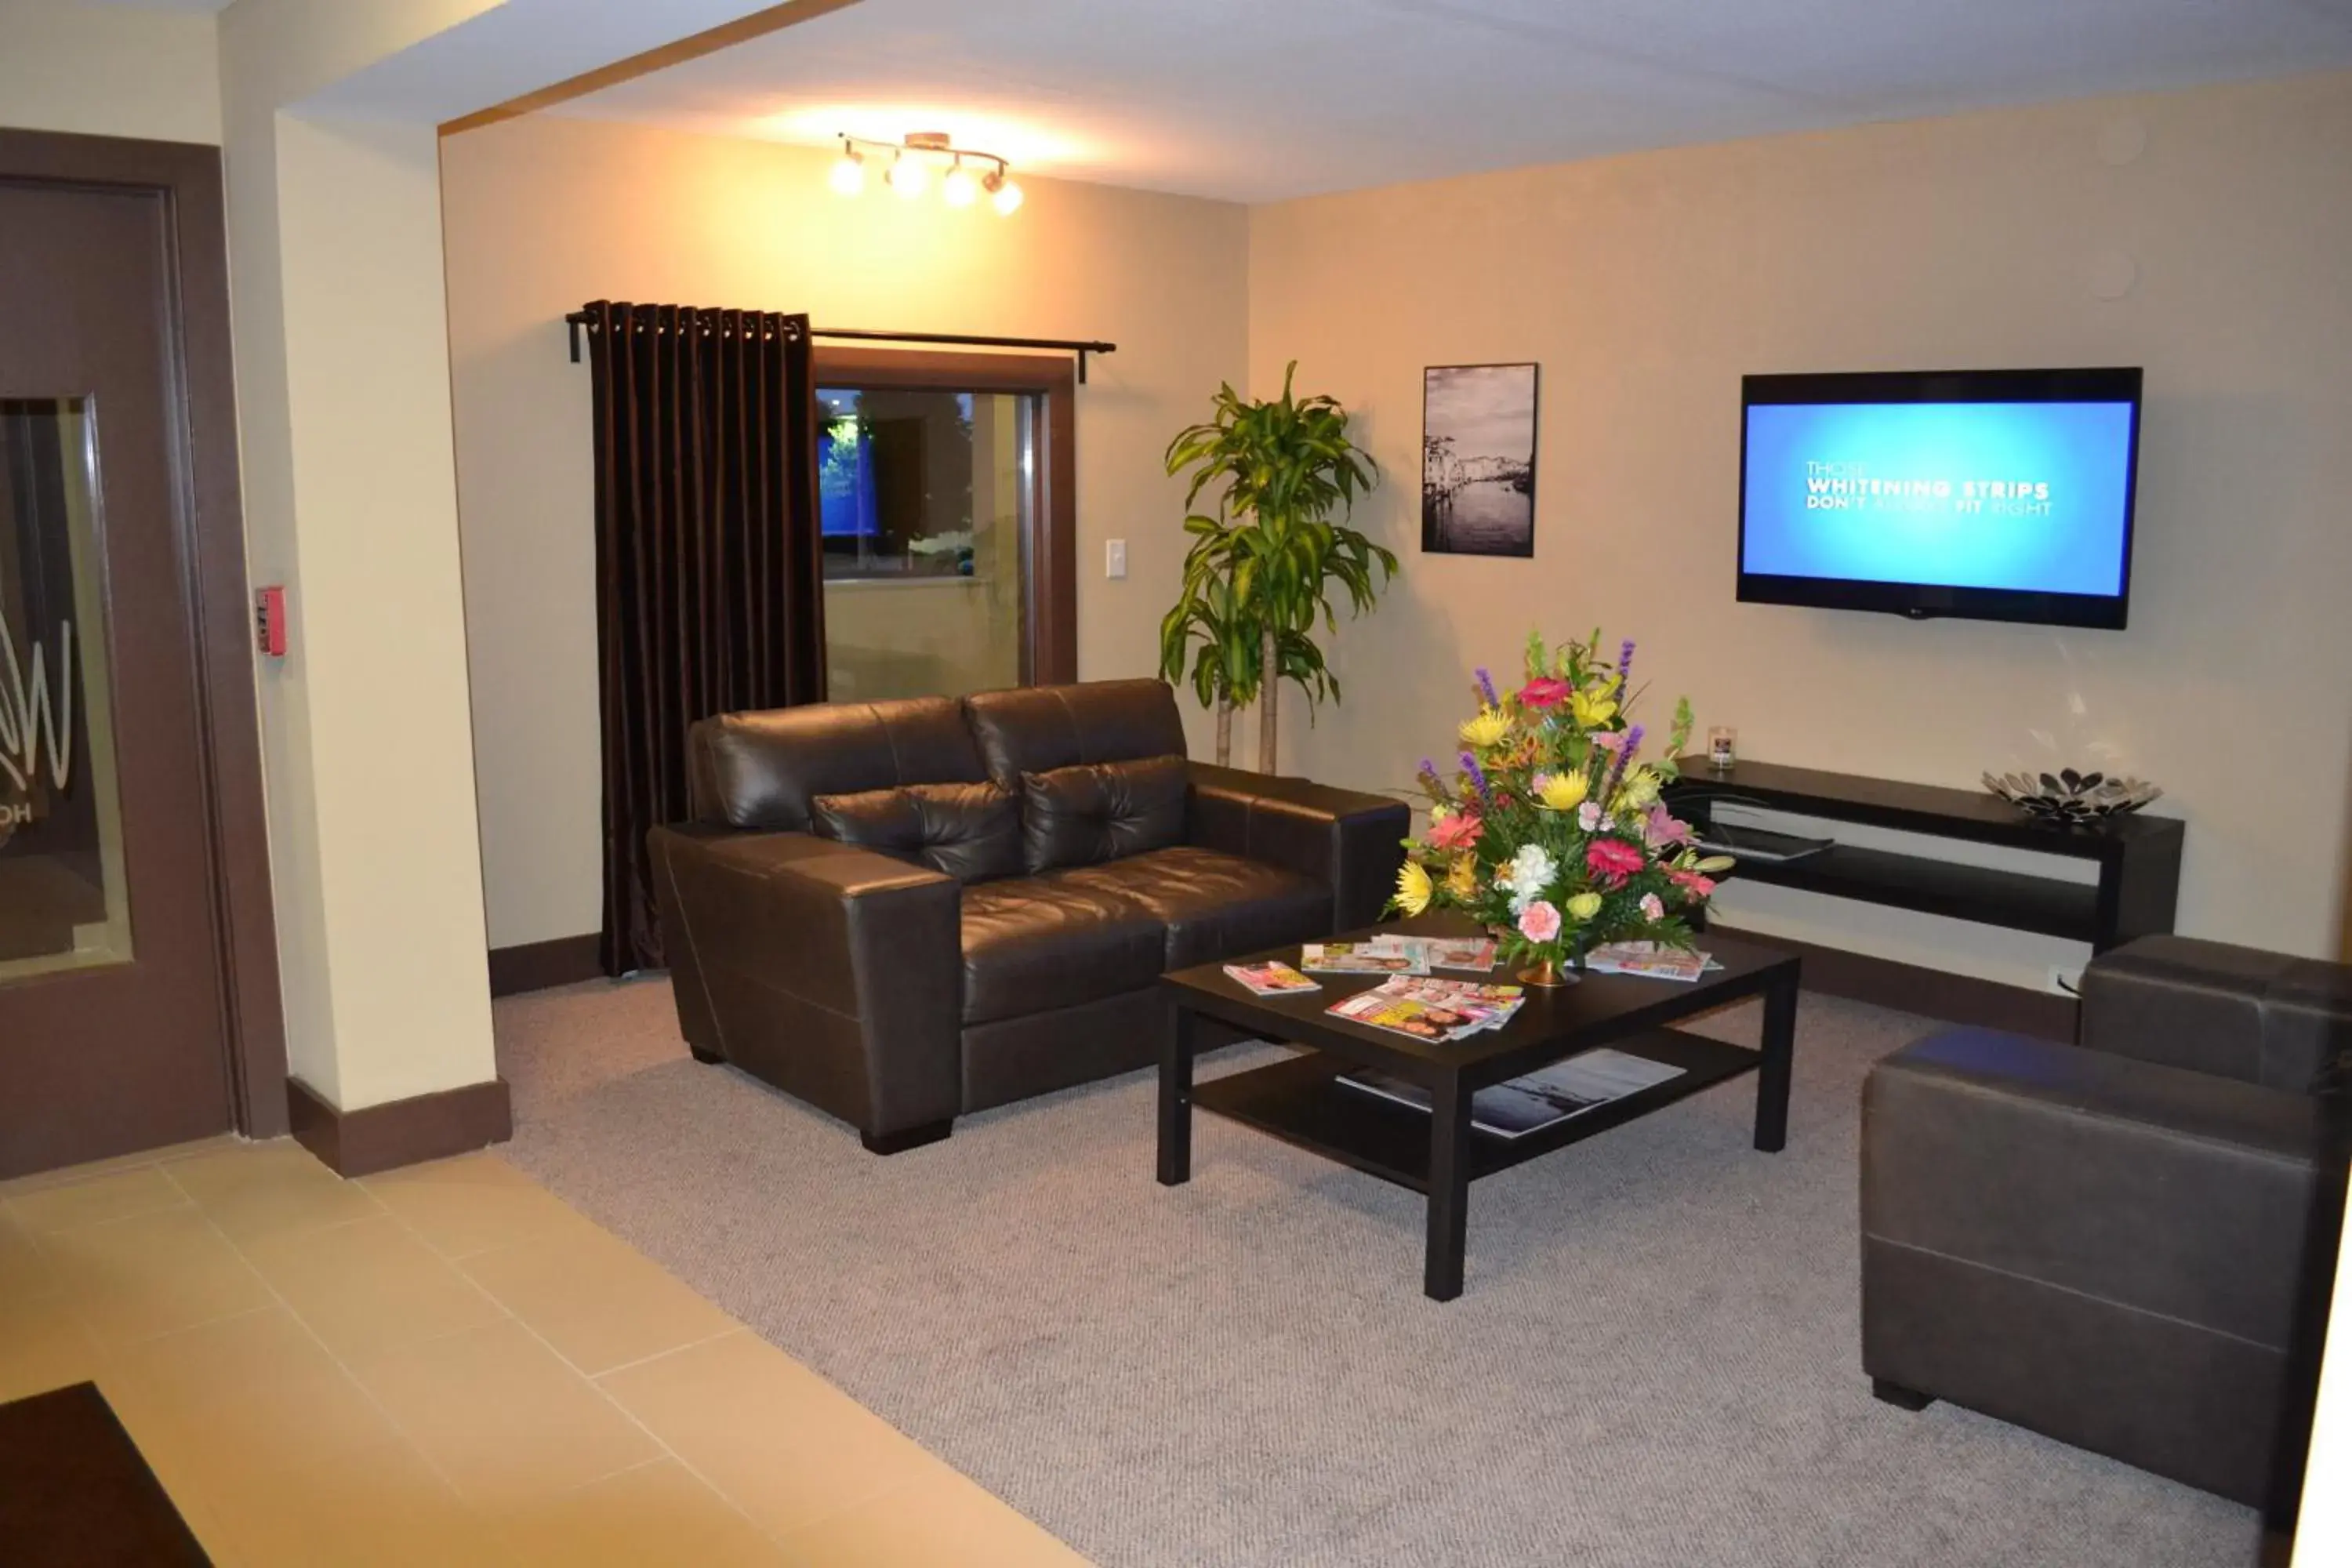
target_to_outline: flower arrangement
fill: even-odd
[[[1661,797],[1695,722],[1687,699],[1678,700],[1664,757],[1641,761],[1644,727],[1629,720],[1636,694],[1628,684],[1635,645],[1623,641],[1613,663],[1603,656],[1598,628],[1591,640],[1549,647],[1539,632],[1528,637],[1523,685],[1501,693],[1486,669],[1476,670],[1477,713],[1459,728],[1458,768],[1448,778],[1425,759],[1419,778],[1431,802],[1428,830],[1409,841],[1391,908],[1412,915],[1433,907],[1459,910],[1494,930],[1503,953],[1528,965],[1521,978],[1549,984],[1593,946],[1631,939],[1687,949],[1694,940],[1685,916],[1705,904],[1729,857],[1703,858]]]

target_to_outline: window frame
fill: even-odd
[[[819,342],[814,349],[814,386],[1026,395],[1038,400],[1032,422],[1035,451],[1030,477],[1031,494],[1023,540],[1024,628],[1021,661],[1023,685],[1059,684],[1076,680],[1075,415],[1076,379],[1073,361],[1059,355],[836,347]]]

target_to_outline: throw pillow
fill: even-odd
[[[1031,874],[1056,867],[1097,863],[1180,843],[1185,833],[1188,769],[1183,756],[1171,755],[1119,762],[1074,765],[1046,772],[1022,773],[1024,858]]]
[[[1020,814],[1013,795],[992,783],[914,784],[845,795],[818,795],[812,800],[812,826],[819,835],[927,866],[966,883],[1016,874],[1024,868]]]

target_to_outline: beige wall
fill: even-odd
[[[567,357],[562,315],[596,298],[806,310],[824,325],[1109,339],[1119,353],[1095,362],[1078,400],[1079,659],[1086,677],[1146,674],[1156,666],[1156,626],[1181,556],[1181,491],[1161,475],[1160,454],[1172,431],[1199,416],[1218,382],[1245,373],[1246,217],[1236,206],[1038,179],[1013,219],[872,193],[850,202],[824,187],[825,153],[543,114],[447,139],[442,156],[457,453],[483,858],[492,946],[578,935],[598,925],[598,734],[588,379]],[[1130,577],[1102,579],[1103,541],[1129,540]]]
[[[1406,559],[1392,599],[1333,648],[1350,701],[1286,743],[1305,772],[1364,785],[1405,785],[1421,753],[1443,750],[1474,664],[1507,665],[1530,625],[1561,636],[1598,623],[1642,639],[1643,672],[1659,692],[1689,691],[1705,722],[1735,724],[1747,756],[1963,786],[1986,768],[2079,762],[2147,774],[2190,823],[2180,922],[2186,931],[2314,954],[2336,951],[2352,730],[2352,77],[2337,76],[1748,142],[1280,204],[1252,213],[1252,383],[1265,391],[1297,357],[1302,384],[1345,399],[1393,481],[1364,516]],[[1741,373],[2077,363],[2145,365],[2147,381],[2131,629],[2119,633],[1898,619],[1733,603]],[[1415,508],[1423,365],[1519,359],[1542,365],[1536,559],[1527,562],[1419,554]],[[1751,923],[2030,984],[2084,950],[1759,888],[1726,898]]]
[[[221,98],[214,19],[210,16],[79,4],[78,0],[0,0],[0,127],[208,143],[221,141]]]
[[[256,581],[288,585],[292,655],[262,669],[259,696],[291,1071],[333,1105],[351,1110],[493,1078],[458,559],[434,127],[306,118],[303,102],[338,77],[457,19],[458,0],[372,0],[320,8],[302,0],[238,0],[221,26],[226,161],[249,569]]]

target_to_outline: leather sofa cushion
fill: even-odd
[[[1166,929],[1164,965],[1171,970],[1233,957],[1292,942],[1318,940],[1331,934],[1332,897],[1329,886],[1270,864],[1206,848],[1179,845],[1063,873],[1058,881],[1120,896],[1148,910]]]
[[[2172,934],[2143,937],[2096,958],[2084,972],[2081,1039],[2085,1048],[2230,1078],[2298,1095],[2315,1091],[2330,1064],[2352,1048],[2352,967]]]
[[[967,1025],[1015,1017],[1095,1000],[1151,985],[1162,972],[1166,931],[1158,918],[1119,891],[1075,882],[1066,875],[983,882],[962,889],[962,1019]]]
[[[992,782],[967,784],[925,784],[846,795],[821,795],[813,798],[814,831],[824,837],[922,864],[967,883],[1020,873],[1023,868],[1021,815],[1015,799]]]
[[[1095,864],[1180,843],[1184,837],[1189,766],[1180,754],[1141,760],[1081,764],[1021,775],[1024,856],[1026,869],[1033,874],[1056,868]]]
[[[990,775],[1009,789],[1017,789],[1024,773],[1043,773],[1078,764],[1185,754],[1186,741],[1173,689],[1160,679],[1146,679],[1019,689],[974,694],[962,700],[971,732]]]
[[[813,802],[817,795],[861,792],[921,783],[975,783],[989,777],[959,700],[941,697],[869,703],[824,704],[724,715],[695,724],[690,733],[690,789],[696,820],[763,831],[811,831]]]

